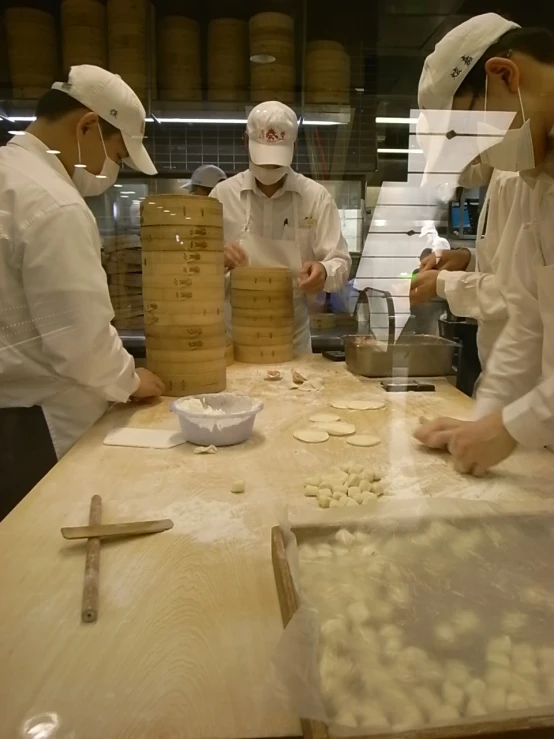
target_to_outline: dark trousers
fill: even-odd
[[[27,408],[0,408],[0,521],[11,511],[58,461],[42,409],[39,405]]]

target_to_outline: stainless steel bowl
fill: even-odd
[[[356,374],[369,377],[390,377],[400,371],[407,376],[420,377],[441,376],[455,374],[453,367],[453,354],[457,346],[455,342],[437,336],[415,335],[405,335],[396,343],[388,345],[377,341],[370,335],[350,335],[344,337],[345,358],[348,369]]]

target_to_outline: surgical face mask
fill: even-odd
[[[494,136],[501,139],[500,141],[481,153],[481,162],[492,167],[503,171],[518,172],[535,168],[535,161],[530,119],[526,120],[520,91],[518,87],[518,93],[522,116],[524,123],[520,128],[508,130],[505,134],[499,129],[485,122],[477,124],[477,130],[478,134],[489,137]],[[485,116],[487,107],[487,92],[488,85],[486,85],[485,96]]]
[[[79,161],[75,166],[75,170],[72,179],[79,193],[84,197],[91,197],[99,195],[103,193],[116,182],[120,169],[119,165],[108,156],[100,127],[99,131],[105,154],[105,160],[101,171],[99,175],[95,175],[87,171],[86,166],[82,162],[80,144],[77,140],[78,154]]]
[[[271,169],[267,169],[250,161],[249,166],[250,170],[258,181],[265,185],[271,185],[280,181],[289,171],[289,167],[279,167]]]

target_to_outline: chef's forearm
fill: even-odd
[[[347,258],[341,257],[335,257],[320,261],[326,271],[327,275],[324,288],[325,292],[336,292],[343,288],[348,280],[351,264],[351,260],[348,254]]]

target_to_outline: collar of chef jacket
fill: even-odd
[[[288,191],[301,194],[299,183],[300,176],[292,170],[290,170],[283,185],[275,194],[272,199]],[[243,192],[251,191],[259,195],[264,195],[257,186],[255,178],[253,174],[250,170],[246,170],[243,174],[243,178],[240,189],[241,194]]]
[[[16,136],[8,142],[7,146],[17,146],[35,154],[48,163],[50,167],[69,182],[75,187],[74,183],[65,168],[56,155],[47,153],[48,147],[39,139],[33,135],[26,132],[24,136]]]

